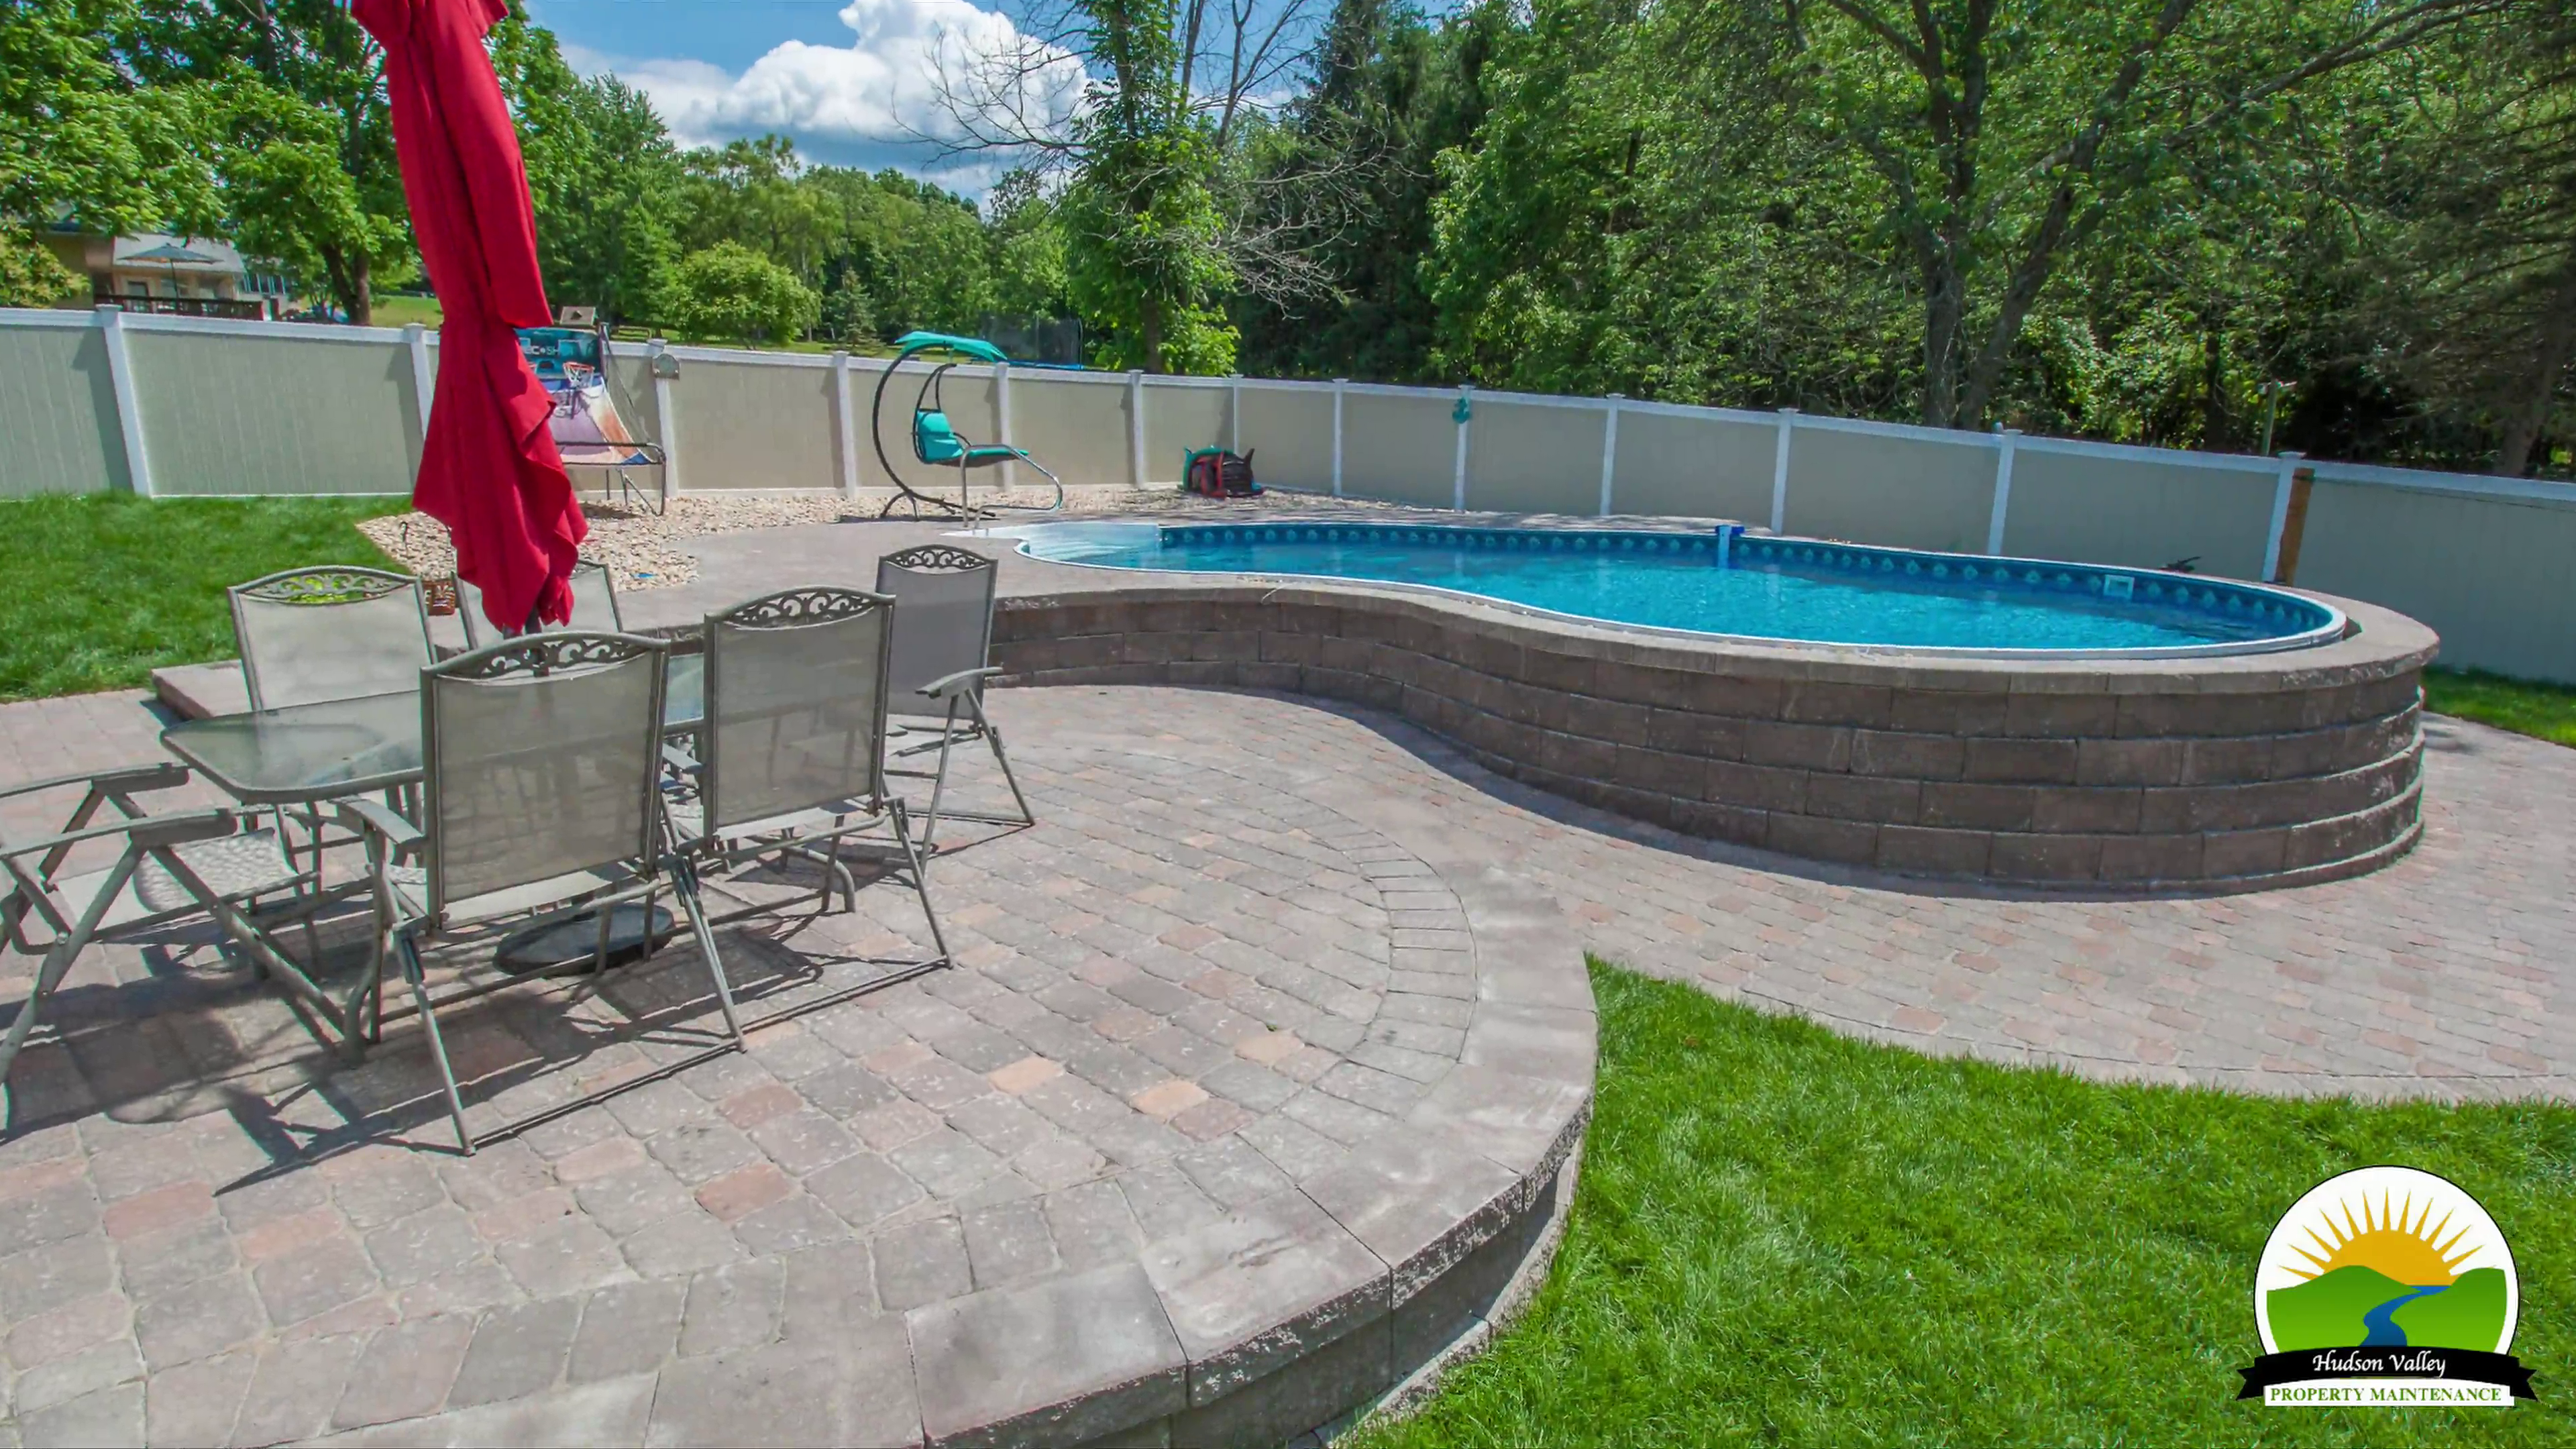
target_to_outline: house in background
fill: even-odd
[[[219,240],[152,233],[111,237],[55,228],[44,235],[48,246],[65,267],[90,281],[89,305],[114,303],[131,311],[234,318],[278,317],[291,298],[286,278],[280,272],[255,268],[235,247]],[[83,305],[75,295],[62,305]]]

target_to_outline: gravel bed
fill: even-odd
[[[586,498],[583,507],[591,527],[581,556],[610,567],[620,591],[680,586],[696,579],[699,561],[684,545],[691,538],[757,529],[875,517],[891,494],[884,490],[865,490],[851,499],[832,495],[736,498],[711,493],[671,498],[665,515]],[[1375,510],[1389,505],[1273,491],[1254,499],[1216,502],[1164,485],[1144,489],[1084,487],[1066,489],[1065,515],[1125,515],[1193,511],[1223,514],[1325,506]],[[451,578],[455,570],[454,553],[445,526],[418,512],[366,520],[356,526],[402,566],[427,579]],[[1039,508],[1051,500],[1051,490],[1025,488],[1010,492],[977,490],[976,503]]]

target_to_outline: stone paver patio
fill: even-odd
[[[962,966],[759,1034],[755,1047],[462,1160],[431,1113],[361,1146],[348,1121],[419,1086],[400,1030],[364,1071],[315,1080],[309,1037],[185,935],[97,956],[71,1049],[32,1050],[19,1071],[41,1125],[0,1145],[0,1291],[12,1427],[27,1442],[266,1442],[352,1432],[408,1443],[570,1435],[604,1441],[899,1439],[922,1434],[934,1367],[870,1373],[924,1316],[987,1291],[1073,1283],[1102,1303],[1149,1243],[1186,1236],[1345,1164],[1461,1076],[1462,877],[1544,908],[1602,958],[1928,1051],[2062,1065],[2089,1075],[2289,1092],[2449,1098],[2576,1095],[2576,925],[2562,895],[2576,852],[2576,752],[2454,721],[2429,719],[2424,843],[2388,870],[2335,884],[2220,898],[2024,896],[1877,877],[1669,835],[1494,779],[1415,730],[1360,712],[1256,694],[1069,687],[994,696],[1045,824],[961,845],[933,873]],[[857,913],[728,933],[728,961],[779,1002],[919,931],[908,895],[878,886]],[[151,757],[157,721],[132,695],[0,706],[0,780]],[[552,1017],[496,1011],[476,1056],[499,1092],[562,1090],[510,1077]],[[684,999],[692,960],[677,950],[623,1004]],[[588,1076],[636,1069],[669,1043],[591,1042]]]
[[[30,1049],[12,1081],[15,1131],[0,1149],[0,1294],[15,1428],[26,1443],[281,1442],[356,1432],[374,1442],[917,1442],[1040,1417],[1056,1439],[1172,1417],[1176,1433],[1234,1439],[1248,1415],[1275,1439],[1317,1423],[1478,1323],[1549,1217],[1554,1174],[1578,1132],[1592,1069],[1589,995],[1571,937],[1546,913],[1514,926],[1538,892],[1482,874],[1440,820],[1320,760],[1194,741],[1162,702],[1066,694],[1010,702],[1036,829],[953,835],[932,876],[960,965],[753,1032],[752,1045],[461,1157],[452,1153],[417,1026],[397,1020],[362,1068],[338,1068],[283,1008],[189,930],[91,953],[54,1001],[67,1043]],[[510,1118],[686,1055],[706,1042],[713,1011],[694,953],[678,948],[575,997],[518,990],[442,1013],[474,1117]],[[757,918],[720,936],[748,1019],[831,993],[927,941],[914,897],[891,884],[861,891],[859,912]],[[98,696],[0,712],[17,777],[148,754],[156,718],[130,697]],[[1323,1387],[1210,1403],[1327,1345]],[[1085,704],[1062,719],[1017,705]],[[1019,1338],[1025,1362],[987,1361]]]

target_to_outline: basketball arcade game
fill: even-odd
[[[566,469],[598,470],[603,502],[613,494],[632,507],[641,503],[646,495],[635,476],[648,470],[651,505],[656,515],[668,511],[668,456],[659,444],[642,439],[624,420],[625,403],[605,362],[608,352],[606,327],[585,324],[590,308],[562,308],[564,326],[519,329],[520,346],[553,404],[549,428]]]

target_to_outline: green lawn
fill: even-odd
[[[443,308],[435,297],[386,294],[379,294],[372,299],[372,326],[399,327],[417,323],[431,329],[439,327],[443,318]]]
[[[2433,669],[2423,675],[2428,709],[2569,746],[2576,746],[2576,687],[2521,680],[2482,671]]]
[[[1525,1318],[1412,1418],[1363,1432],[1362,1446],[1726,1444],[2094,1445],[2576,1443],[2576,1207],[2576,1109],[2533,1106],[2369,1106],[2093,1084],[2054,1073],[1927,1059],[1595,965],[1603,1044],[1597,1104],[1568,1235],[1547,1284]],[[2257,1256],[2276,1217],[2314,1183],[2350,1167],[2405,1163],[2449,1176],[2480,1198],[2509,1236],[2521,1276],[2521,1319],[2512,1350],[2537,1372],[2543,1402],[2506,1411],[2274,1409],[2236,1402],[2237,1368],[2261,1353],[2249,1301]]]
[[[0,501],[0,661],[0,700],[144,686],[153,667],[230,657],[234,651],[224,587],[288,567],[329,563],[394,566],[351,525],[362,518],[407,510],[406,499],[331,499],[151,500],[104,494]]]

